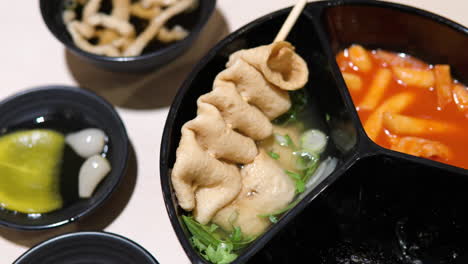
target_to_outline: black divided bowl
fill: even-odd
[[[62,235],[48,240],[37,245],[18,258],[13,264],[107,264],[159,264],[149,252],[131,240],[115,234],[104,232],[77,232]]]
[[[183,13],[173,18],[168,22],[170,26],[178,24],[190,31],[190,34],[183,40],[163,45],[162,44],[156,45],[149,44],[143,51],[141,55],[129,57],[111,57],[98,55],[84,51],[79,48],[75,45],[62,20],[62,14],[66,0],[40,0],[40,7],[42,16],[45,23],[55,37],[66,46],[66,48],[76,55],[95,65],[108,70],[123,72],[133,72],[150,71],[169,63],[182,54],[191,46],[210,17],[216,5],[216,0],[200,0],[196,9],[189,13]]]
[[[263,235],[246,248],[233,263],[338,263],[342,264],[357,263],[361,264],[414,263],[422,264],[441,263],[466,263],[468,259],[468,213],[465,207],[468,197],[464,193],[468,186],[468,170],[392,151],[381,147],[374,143],[366,136],[334,57],[342,49],[357,42],[368,48],[382,48],[411,54],[431,63],[442,63],[451,65],[457,79],[466,83],[468,79],[468,54],[464,52],[464,47],[468,46],[468,29],[437,15],[407,6],[383,2],[365,0],[349,1],[329,1],[308,4],[288,38],[309,65],[310,77],[306,87],[319,115],[325,119],[325,113],[329,114],[330,120],[323,120],[331,137],[328,152],[339,160],[336,170],[306,196],[302,201],[287,213]],[[170,172],[175,160],[175,153],[179,143],[181,126],[196,115],[196,99],[201,95],[210,91],[215,75],[223,70],[229,55],[235,51],[271,42],[291,9],[284,9],[262,17],[230,35],[213,49],[199,64],[179,91],[169,113],[162,141],[160,161],[161,183],[169,216],[181,244],[193,263],[208,263],[191,247],[187,230],[180,220],[180,215],[184,213],[178,205],[171,185]]]
[[[61,189],[64,200],[64,208],[43,214],[39,217],[32,217],[26,214],[13,212],[8,210],[0,210],[0,225],[12,228],[28,230],[36,230],[57,227],[75,221],[97,209],[114,191],[125,174],[128,157],[128,139],[125,127],[117,112],[107,101],[91,92],[79,88],[64,86],[47,86],[24,91],[10,97],[0,102],[0,129],[5,130],[40,128],[42,123],[36,124],[32,121],[39,119],[46,124],[45,128],[55,129],[62,132],[70,132],[92,127],[102,129],[108,137],[107,145],[109,149],[106,156],[112,167],[111,171],[102,181],[89,199],[78,199],[78,180],[77,175],[81,164],[70,163],[76,174],[61,174]]]

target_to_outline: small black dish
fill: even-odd
[[[77,232],[58,236],[41,243],[35,246],[17,259],[13,264],[113,264],[159,264],[149,252],[133,241],[121,236],[115,234],[104,232]]]
[[[77,180],[78,171],[74,174],[61,175],[60,187],[64,201],[64,207],[58,210],[38,215],[32,215],[14,212],[6,209],[0,210],[0,225],[12,228],[27,230],[47,229],[59,226],[75,221],[97,209],[114,191],[125,174],[128,157],[128,139],[125,127],[117,112],[107,101],[93,93],[79,88],[64,86],[46,86],[21,92],[0,102],[0,128],[4,134],[10,130],[46,127],[66,133],[86,128],[98,128],[104,131],[108,137],[106,157],[109,161],[112,167],[111,171],[100,184],[89,199],[78,199]],[[79,170],[79,165],[75,168]]]
[[[431,191],[417,193],[425,197],[414,201],[422,202],[426,197],[436,209],[451,208],[458,213],[460,208],[458,201],[458,184],[467,185],[468,170],[382,148],[370,140],[364,131],[335,59],[337,52],[355,42],[369,48],[381,48],[408,53],[431,63],[450,64],[458,80],[466,83],[468,79],[467,54],[460,53],[468,44],[468,29],[440,16],[418,9],[402,5],[372,0],[342,0],[309,3],[299,18],[287,39],[296,47],[296,51],[308,62],[310,74],[309,81],[306,87],[317,110],[317,114],[325,119],[325,112],[330,120],[322,120],[331,139],[329,153],[339,160],[335,170],[297,205],[281,217],[281,219],[243,251],[233,263],[245,263],[258,252],[252,263],[288,263],[296,261],[291,255],[298,250],[303,250],[301,257],[311,254],[310,263],[317,263],[347,263],[345,258],[340,262],[340,254],[361,253],[360,239],[387,246],[393,243],[393,236],[376,234],[372,237],[373,226],[368,225],[369,221],[380,221],[375,226],[396,227],[397,217],[386,222],[385,217],[376,218],[373,214],[385,214],[387,207],[403,208],[394,211],[403,219],[418,203],[412,201],[405,205],[405,199],[411,199],[411,188],[418,190],[426,188]],[[190,244],[188,232],[179,217],[186,212],[179,207],[171,184],[170,172],[175,160],[175,153],[179,143],[181,125],[195,117],[197,97],[208,92],[216,75],[225,68],[225,64],[229,55],[238,50],[271,43],[291,9],[287,8],[267,15],[254,21],[230,35],[210,51],[194,70],[178,92],[168,115],[161,145],[160,166],[161,184],[168,214],[177,235],[186,253],[193,263],[207,263]],[[370,203],[381,194],[368,198],[373,211],[366,219],[352,217],[360,212],[358,207],[360,190],[364,190],[372,195],[373,188],[379,188],[385,200]],[[438,215],[431,213],[427,206],[421,206],[421,210],[407,216],[410,225],[424,225],[418,215],[428,216],[427,223],[439,221]],[[348,259],[350,263],[410,263],[386,248],[383,262],[366,262],[366,260]],[[450,197],[442,205],[429,196],[439,195]],[[451,246],[465,249],[465,242],[453,238]],[[457,233],[444,225],[440,232],[450,231],[444,237]],[[423,177],[405,179],[419,173],[429,175],[426,182]],[[433,257],[429,263],[444,263],[441,258]],[[368,254],[380,254],[379,247]],[[447,185],[457,191],[451,195]],[[352,198],[345,192],[349,186]],[[313,223],[326,223],[324,228]],[[343,241],[352,243],[339,247]],[[328,245],[337,249],[326,251]],[[323,250],[314,252],[314,247]],[[367,239],[363,234],[371,234]],[[305,258],[296,258],[301,262]]]
[[[216,4],[216,0],[200,0],[196,9],[190,13],[178,15],[169,21],[169,23],[179,24],[191,32],[184,40],[164,45],[159,45],[147,46],[140,56],[124,57],[111,57],[98,55],[83,51],[75,45],[62,20],[62,15],[65,0],[40,0],[40,7],[42,16],[45,23],[54,36],[65,45],[67,49],[76,55],[95,65],[112,71],[127,72],[135,72],[150,71],[169,63],[182,54],[189,48],[196,39],[213,12]]]

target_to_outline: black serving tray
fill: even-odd
[[[296,50],[308,63],[310,75],[306,88],[311,96],[311,100],[331,136],[328,152],[339,160],[335,170],[297,205],[287,213],[265,233],[244,250],[233,263],[243,263],[249,260],[253,263],[371,263],[375,264],[398,263],[428,264],[435,263],[466,263],[468,256],[468,221],[464,206],[467,199],[463,191],[468,188],[468,170],[433,161],[396,152],[378,146],[366,136],[335,60],[337,51],[357,42],[368,48],[381,48],[408,53],[431,63],[442,63],[451,65],[457,79],[466,83],[468,79],[468,54],[463,49],[468,46],[468,29],[447,19],[419,9],[392,3],[366,0],[314,2],[307,5],[287,39],[296,46]],[[167,210],[174,229],[187,255],[193,263],[207,263],[190,245],[187,230],[179,218],[183,211],[177,204],[170,180],[170,171],[174,163],[182,125],[196,116],[196,99],[201,95],[210,91],[215,76],[224,69],[229,55],[235,51],[271,43],[291,9],[287,8],[267,15],[254,21],[230,35],[211,50],[197,66],[178,92],[169,112],[161,144],[160,167],[161,183]],[[325,120],[325,114],[329,114],[330,120]]]

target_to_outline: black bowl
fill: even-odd
[[[185,39],[165,45],[151,45],[144,49],[141,55],[129,57],[110,57],[93,54],[82,50],[75,45],[62,20],[62,15],[65,0],[40,0],[40,8],[43,19],[49,29],[56,38],[61,42],[74,54],[98,66],[112,71],[127,72],[150,71],[169,63],[182,54],[189,48],[196,39],[213,12],[216,4],[216,0],[199,0],[199,4],[195,10],[186,14],[180,14],[169,21],[169,25],[179,24],[191,32]]]
[[[468,187],[468,170],[396,152],[380,147],[369,139],[364,131],[335,59],[338,51],[354,43],[359,43],[370,48],[378,47],[408,53],[432,63],[442,63],[451,65],[457,79],[463,82],[468,81],[468,54],[461,52],[468,44],[468,29],[447,19],[422,10],[402,5],[370,0],[344,0],[338,1],[326,1],[308,4],[288,38],[309,65],[310,80],[306,87],[319,116],[331,138],[328,153],[340,160],[335,170],[265,233],[244,250],[233,263],[244,263],[265,247],[254,259],[253,263],[291,263],[295,259],[292,255],[299,251],[297,261],[306,259],[313,263],[393,263],[410,263],[392,250],[387,251],[383,261],[366,262],[362,259],[340,260],[340,251],[344,254],[360,253],[359,241],[382,225],[395,220],[385,218],[386,208],[403,207],[397,214],[404,215],[426,198],[430,206],[424,205],[415,213],[429,217],[436,221],[437,213],[431,214],[430,207],[458,212],[463,208],[459,201],[458,185]],[[192,247],[188,238],[188,232],[179,217],[185,212],[178,206],[171,184],[170,172],[175,160],[175,153],[179,143],[181,126],[196,115],[196,99],[202,94],[209,92],[216,74],[222,71],[229,55],[238,50],[271,43],[290,10],[284,9],[262,17],[230,35],[211,50],[195,69],[180,89],[170,109],[161,144],[160,167],[161,184],[169,216],[180,242],[193,263],[207,263]],[[378,200],[379,194],[368,197],[372,212],[365,221],[354,216],[359,214],[360,190],[377,193],[381,191],[385,201]],[[366,237],[375,245],[390,245],[390,237],[378,234]],[[418,193],[424,197],[405,204],[406,199],[411,199],[411,190],[431,190]],[[464,249],[466,242],[455,240],[455,244]],[[433,196],[441,195],[444,202],[437,203]],[[352,243],[340,248],[338,242]],[[327,250],[329,245],[335,245],[336,250]],[[434,257],[435,263],[446,263]],[[418,217],[410,223],[418,225]],[[373,216],[381,213],[383,217],[378,218]],[[273,238],[280,230],[282,235]],[[370,226],[369,221],[379,221]],[[325,113],[331,118],[325,121]],[[379,255],[380,250],[370,252]],[[394,257],[400,262],[391,262]],[[427,182],[422,175],[428,175]],[[313,247],[321,249],[320,254]],[[443,189],[450,185],[452,189]]]
[[[116,263],[127,264],[159,264],[152,255],[139,245],[132,241],[124,237],[115,234],[104,232],[77,232],[62,235],[48,240],[37,245],[25,253],[16,260],[13,264],[92,264],[112,264]]]
[[[99,128],[105,132],[108,137],[108,147],[107,158],[111,164],[112,170],[98,186],[90,199],[78,199],[77,186],[77,175],[72,174],[62,175],[61,184],[62,195],[64,199],[64,208],[43,214],[39,217],[31,217],[31,215],[4,210],[0,210],[0,225],[12,228],[28,230],[34,230],[51,228],[59,226],[75,221],[97,209],[114,191],[123,177],[126,170],[128,155],[128,139],[125,127],[117,112],[107,101],[91,92],[78,88],[63,86],[47,86],[24,91],[0,102],[0,126],[1,130],[17,129],[40,128],[42,124],[65,133],[91,127]],[[41,118],[41,123],[37,124],[32,121]],[[76,164],[77,172],[82,164]]]
[[[292,210],[285,215],[262,236],[255,240],[234,263],[243,263],[265,244],[288,222],[292,219],[323,189],[330,184],[350,166],[355,162],[358,149],[357,125],[360,120],[350,112],[352,104],[330,74],[329,59],[320,38],[320,34],[313,17],[303,12],[287,39],[295,45],[297,52],[308,62],[310,77],[315,82],[309,82],[305,88],[310,95],[318,93],[318,97],[310,97],[309,102],[315,106],[317,120],[328,134],[336,136],[335,140],[331,140],[326,153],[338,159],[338,165],[333,173],[313,190]],[[182,209],[178,207],[170,179],[170,169],[174,163],[176,149],[179,143],[181,126],[187,121],[194,118],[196,113],[196,99],[201,95],[210,91],[215,76],[225,68],[225,64],[230,54],[236,50],[253,47],[270,43],[281,26],[290,9],[285,9],[261,18],[232,34],[213,49],[201,62],[179,91],[169,112],[163,137],[161,149],[161,182],[167,209],[174,228],[189,258],[195,263],[206,263],[193,249],[187,238],[187,231],[184,225],[179,220],[180,215],[184,213]],[[329,122],[325,120],[326,113],[330,117]]]

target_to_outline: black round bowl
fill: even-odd
[[[64,86],[46,86],[21,92],[0,102],[0,129],[19,128],[27,128],[31,121],[39,117],[55,120],[53,126],[62,129],[62,124],[60,120],[67,120],[65,129],[73,131],[80,129],[92,127],[98,128],[104,131],[108,137],[108,144],[109,150],[106,156],[112,167],[111,171],[99,185],[91,198],[74,200],[65,204],[62,209],[43,214],[39,217],[33,217],[27,214],[13,212],[5,209],[0,211],[0,225],[12,228],[28,230],[36,230],[57,227],[75,221],[97,209],[114,191],[125,174],[128,157],[128,139],[125,127],[117,112],[107,101],[93,93],[79,88]],[[68,187],[72,184],[77,184],[77,178],[61,180],[61,187]],[[72,195],[77,198],[77,188],[62,194],[65,198]]]
[[[254,256],[252,263],[289,263],[306,261],[312,263],[417,263],[415,258],[404,258],[410,254],[425,254],[426,263],[449,263],[434,251],[457,248],[455,255],[468,251],[468,240],[458,238],[456,234],[468,235],[468,216],[464,211],[463,190],[468,189],[468,170],[382,148],[368,138],[362,126],[334,56],[342,49],[354,43],[358,43],[370,48],[380,48],[409,53],[431,63],[450,64],[457,79],[464,83],[468,82],[468,53],[461,52],[468,46],[468,29],[447,19],[419,9],[397,4],[368,0],[341,0],[309,3],[293,28],[287,40],[296,46],[296,51],[307,61],[310,74],[308,83],[305,88],[330,137],[328,153],[338,159],[338,164],[334,171],[266,232],[245,249],[233,263],[244,263]],[[208,263],[193,249],[189,239],[189,233],[180,218],[184,212],[178,205],[171,183],[170,172],[175,160],[182,125],[196,116],[196,101],[199,96],[210,91],[215,76],[224,69],[229,55],[238,50],[271,43],[289,13],[289,8],[266,15],[254,21],[230,35],[211,50],[198,65],[179,90],[169,112],[161,144],[160,167],[161,184],[168,214],[174,229],[186,253],[193,263]],[[418,249],[403,249],[417,239],[423,240]],[[409,232],[394,232],[401,227]],[[457,218],[452,222],[446,220]]]
[[[150,71],[167,64],[185,52],[192,44],[196,39],[213,12],[216,4],[216,0],[200,0],[196,9],[190,13],[178,15],[169,21],[169,23],[180,24],[191,32],[185,39],[159,47],[149,47],[144,50],[141,55],[129,57],[110,57],[93,54],[82,50],[75,45],[62,20],[62,16],[64,0],[40,0],[40,8],[43,19],[49,29],[56,38],[66,46],[66,48],[76,55],[98,66],[112,71],[127,72]]]
[[[107,264],[159,264],[149,252],[133,241],[121,236],[115,234],[104,232],[77,232],[62,235],[48,240],[37,245],[18,258],[13,264]]]

